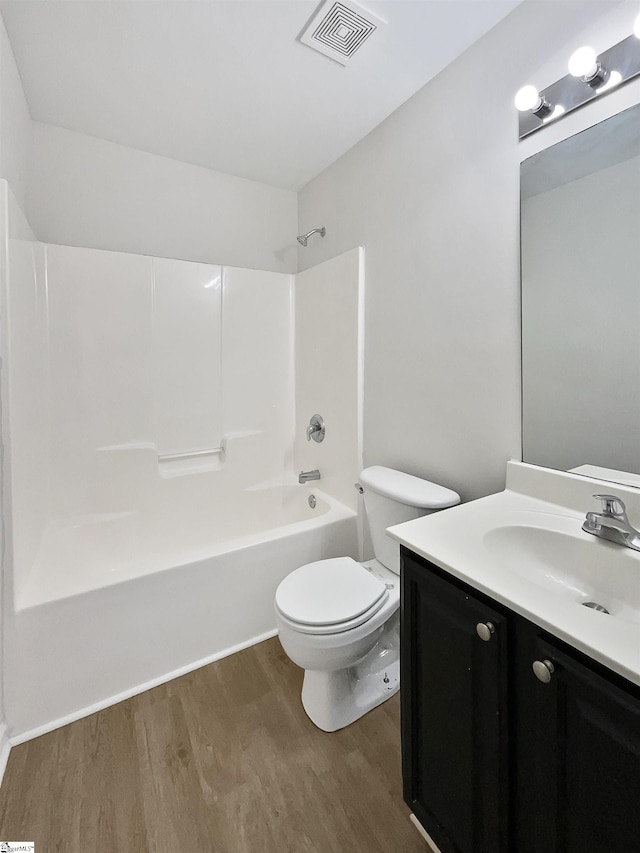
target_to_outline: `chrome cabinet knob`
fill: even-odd
[[[542,661],[535,660],[532,665],[533,672],[538,680],[546,684],[550,682],[552,675],[555,670],[553,663],[550,660],[546,659]]]
[[[490,622],[485,623],[477,623],[476,628],[476,632],[482,641],[488,642],[491,638],[491,637],[495,632],[495,626]]]

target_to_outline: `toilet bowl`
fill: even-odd
[[[456,504],[461,500],[455,492],[419,478],[380,466],[363,469],[360,477],[375,557],[361,564],[347,556],[313,562],[296,569],[280,583],[275,595],[275,611],[280,643],[291,660],[305,670],[302,692],[302,704],[308,716],[322,730],[330,732],[345,727],[395,694],[399,688],[399,619],[400,583],[399,546],[384,534],[386,527]]]

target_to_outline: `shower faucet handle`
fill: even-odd
[[[326,428],[324,421],[321,415],[315,413],[310,420],[309,424],[306,429],[306,433],[307,441],[310,441],[312,437],[314,441],[319,443],[323,441],[325,436]]]

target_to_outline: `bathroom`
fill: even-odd
[[[55,297],[55,264],[97,263],[108,253],[141,276],[134,307],[118,291],[110,302],[96,302],[91,320],[110,354],[126,321],[143,333],[158,316],[147,267],[176,261],[207,276],[222,303],[219,382],[226,421],[196,446],[214,449],[194,476],[179,471],[180,460],[168,460],[158,479],[166,489],[185,493],[207,524],[198,484],[235,466],[239,488],[252,486],[250,520],[268,516],[260,495],[270,489],[279,507],[303,495],[302,514],[271,525],[286,536],[261,536],[270,561],[255,550],[255,528],[238,530],[245,549],[213,567],[186,554],[187,572],[149,575],[59,592],[22,576],[12,556],[16,547],[36,548],[29,534],[41,479],[47,477],[51,507],[74,499],[80,481],[65,479],[59,495],[51,485],[70,475],[69,448],[83,440],[78,425],[91,420],[99,447],[151,441],[149,435],[102,435],[119,384],[111,385],[84,410],[64,384],[53,386],[54,425],[42,419],[37,381],[10,387],[7,369],[52,370],[73,372],[75,353],[64,301],[59,302],[56,359],[35,361],[46,331],[12,326],[16,353],[3,348],[2,755],[7,837],[35,838],[35,849],[125,849],[358,850],[426,849],[401,798],[398,696],[336,733],[318,733],[297,715],[288,739],[277,723],[256,755],[249,748],[270,715],[290,721],[299,711],[301,672],[282,655],[274,635],[273,592],[284,576],[306,562],[345,555],[371,557],[361,498],[354,486],[364,466],[380,465],[418,476],[459,493],[464,504],[504,490],[507,461],[522,460],[520,267],[520,162],[640,101],[638,78],[520,142],[513,94],[531,80],[543,87],[565,75],[567,57],[583,43],[602,51],[626,37],[638,3],[603,1],[362,3],[389,24],[381,30],[381,51],[393,27],[393,6],[413,7],[421,26],[405,27],[406,44],[434,56],[421,83],[392,103],[374,35],[347,67],[297,42],[319,3],[230,0],[224,3],[0,2],[0,174],[12,237],[33,243],[31,307],[37,313],[44,267]],[[228,145],[216,164],[208,160],[207,144],[178,130],[193,114],[219,107],[208,80],[195,81],[184,99],[182,86],[214,38],[203,31],[192,56],[172,54],[173,42],[193,32],[208,7],[228,15],[229,32],[250,31],[256,55],[279,76],[295,77],[279,60],[284,38],[318,76],[293,81],[294,97],[262,122],[265,144],[254,143],[247,114],[230,101],[210,125],[209,148],[220,134]],[[380,90],[381,99],[349,132],[321,133],[322,80],[345,89],[361,61],[368,74],[353,85]],[[137,497],[133,470],[149,471],[152,447],[142,446],[111,453],[120,478],[107,484],[96,466],[82,476],[96,502],[83,513],[112,512],[113,482],[128,503]],[[296,790],[286,789],[277,768],[290,752],[299,766],[317,766]],[[286,129],[300,113],[308,117],[313,150],[285,146]],[[169,552],[172,506],[148,534],[160,555]],[[143,738],[158,745],[143,772],[127,758]],[[109,803],[120,779],[137,807],[125,813]],[[304,431],[315,413],[326,421],[325,442],[306,441]],[[449,27],[449,54],[429,34],[430,24]],[[199,794],[184,759],[197,736],[203,745],[193,760]],[[187,826],[176,791],[199,804]],[[44,787],[56,791],[58,808],[35,798]],[[318,468],[322,479],[298,484],[298,473]],[[253,803],[272,796],[267,817],[259,817]],[[109,95],[130,90],[123,114]],[[214,517],[242,491],[210,504]],[[241,770],[252,754],[257,768],[244,779]],[[53,428],[62,442],[45,458]],[[131,417],[141,391],[129,385]],[[148,797],[136,791],[141,778],[154,787]],[[272,44],[256,38],[268,21]],[[145,104],[147,86],[164,93]],[[303,245],[295,237],[324,226]],[[148,27],[159,41],[154,48],[144,40]],[[207,810],[216,807],[217,824],[207,825]],[[344,788],[332,788],[331,776],[342,774]],[[94,804],[79,802],[92,787]],[[463,18],[469,31],[454,40]],[[167,446],[168,457],[189,448]],[[210,788],[216,770],[222,790]],[[95,372],[103,367],[96,347]]]

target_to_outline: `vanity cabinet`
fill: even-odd
[[[476,851],[480,853],[507,853],[508,745],[507,619],[500,611],[429,571],[419,559],[409,558],[406,552],[403,563],[401,595],[401,664],[404,797],[418,819],[446,853],[450,851]],[[483,626],[490,641],[481,641],[475,626]]]
[[[640,690],[506,608],[455,579],[403,547],[401,610],[402,758],[405,801],[444,853],[638,853],[640,849]]]
[[[589,664],[583,657],[520,618],[514,678],[517,707],[517,740],[515,849],[520,853],[607,853],[640,851],[640,694],[630,684]],[[548,682],[541,682],[533,674],[531,661],[549,662],[553,669]]]

